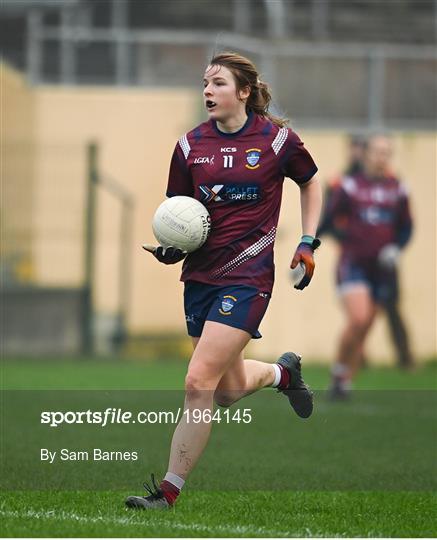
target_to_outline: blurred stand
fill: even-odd
[[[215,50],[229,48],[246,53],[260,66],[263,76],[273,88],[277,102],[302,127],[340,127],[350,130],[387,126],[396,129],[434,129],[436,113],[435,86],[436,73],[435,24],[437,9],[435,1],[398,0],[389,2],[330,0],[299,1],[295,0],[228,0],[212,18],[216,5],[212,0],[179,2],[172,0],[151,1],[119,0],[22,0],[2,0],[3,58],[27,73],[30,83],[114,85],[121,86],[170,86],[199,87],[199,71]]]

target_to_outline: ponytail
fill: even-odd
[[[246,106],[248,110],[250,110],[259,115],[266,117],[274,124],[281,128],[287,125],[288,119],[273,115],[269,111],[269,107],[272,98],[268,84],[258,79],[253,87],[251,87],[251,92],[247,100]]]

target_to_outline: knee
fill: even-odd
[[[350,322],[350,326],[354,333],[355,334],[360,337],[365,335],[369,329],[371,325],[371,321],[372,320],[367,317],[363,316],[364,317],[357,317],[353,318]]]
[[[185,391],[187,396],[194,397],[199,397],[207,393],[211,393],[211,391],[214,391],[216,386],[213,381],[209,380],[207,376],[206,377],[204,373],[200,373],[196,371],[189,371],[186,376],[185,381]]]
[[[200,377],[194,372],[188,372],[185,378],[185,390],[187,394],[195,394],[200,393],[200,392],[202,388]]]

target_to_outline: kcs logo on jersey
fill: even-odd
[[[261,151],[261,149],[256,148],[252,148],[247,150],[246,151],[246,158],[247,162],[245,165],[246,168],[251,169],[251,170],[256,169],[260,166],[258,162],[259,162]]]

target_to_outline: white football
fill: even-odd
[[[167,199],[158,207],[153,218],[152,225],[153,232],[158,243],[163,247],[175,247],[180,249],[189,253],[198,249],[206,242],[211,228],[210,221],[210,216],[204,205],[197,200],[193,198],[185,196],[175,196]]]

